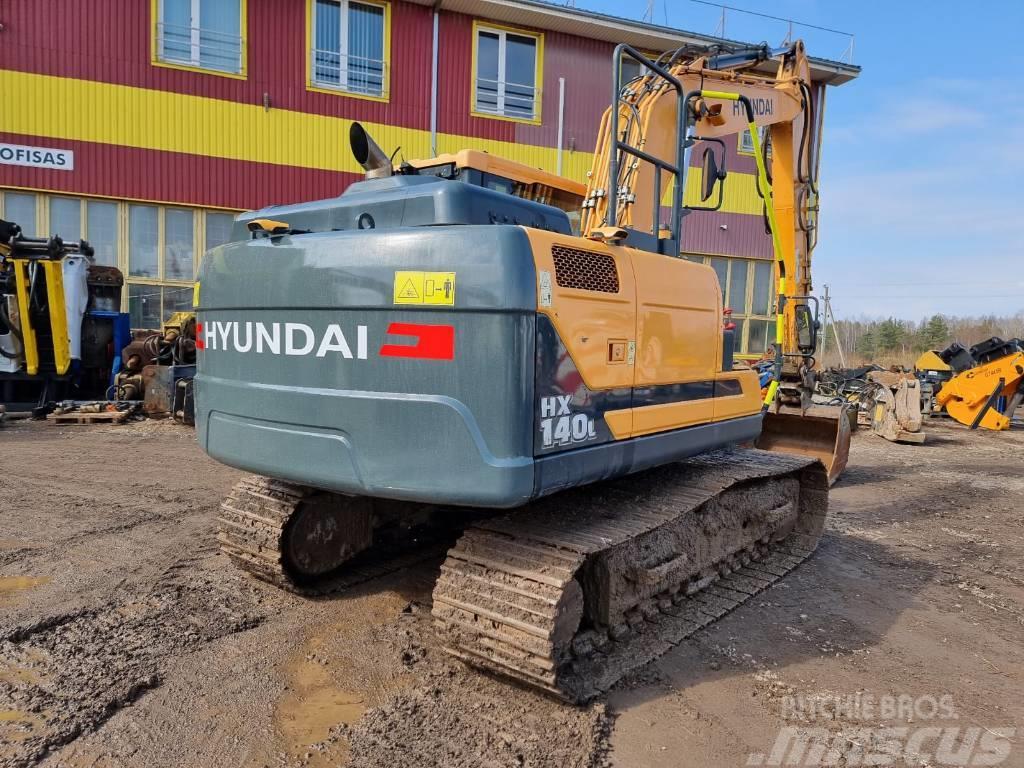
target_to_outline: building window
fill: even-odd
[[[747,292],[748,260],[730,260],[729,286],[725,305],[733,310],[734,314],[743,316],[748,314],[748,297]]]
[[[746,348],[744,352],[751,355],[762,355],[768,350],[768,331],[770,326],[775,326],[768,319],[752,319],[747,320],[748,330]]]
[[[234,216],[231,214],[208,212],[206,215],[206,223],[205,246],[204,253],[212,249],[229,241],[234,220]]]
[[[117,266],[118,236],[118,204],[114,202],[89,200],[86,203],[86,232],[85,237],[94,249],[94,258],[97,264],[108,266]]]
[[[37,237],[36,195],[28,193],[8,192],[3,193],[3,207],[2,218],[7,221],[18,224],[21,228],[24,235],[28,237]]]
[[[49,220],[49,235],[59,235],[63,241],[71,243],[79,241],[82,237],[81,206],[81,200],[72,198],[55,197],[50,199]]]
[[[774,284],[774,262],[733,257],[705,257],[695,254],[683,254],[684,258],[694,261],[703,262],[715,270],[722,292],[724,307],[732,310],[731,316],[737,327],[736,354],[757,357],[764,353],[770,344],[768,335],[774,324],[772,300]]]
[[[244,22],[245,0],[158,0],[159,12],[156,35],[158,61],[232,74],[242,74],[244,70]]]
[[[475,27],[474,59],[475,63],[474,112],[483,115],[492,115],[540,123],[540,90],[543,40],[542,36],[480,25]]]
[[[128,284],[128,309],[131,327],[137,329],[159,329],[164,321],[170,318],[175,312],[192,310],[193,288],[190,286],[166,286],[151,284]]]
[[[189,210],[175,209],[166,209],[164,213],[165,218],[164,237],[164,278],[168,280],[178,280],[189,281],[194,280],[195,246],[193,212]]]
[[[314,0],[311,78],[313,85],[335,89],[354,94],[386,99],[388,78],[388,6],[384,4],[346,0]]]
[[[36,220],[44,224],[38,232],[62,237],[66,241],[87,240],[94,249],[94,260],[97,264],[118,267],[125,276],[127,285],[123,293],[121,311],[129,311],[133,328],[157,328],[175,312],[190,309],[195,274],[203,252],[230,241],[234,213],[176,206],[163,206],[102,199],[81,198],[0,190],[0,218],[21,224],[26,235],[37,236]]]
[[[624,86],[634,80],[646,75],[651,74],[652,70],[642,64],[630,56],[623,54],[620,60],[620,74],[621,84]],[[645,56],[654,61],[661,55],[654,53],[649,53],[641,51]]]
[[[769,315],[772,290],[773,266],[772,262],[754,262],[754,281],[752,295],[751,315]]]
[[[159,279],[159,210],[156,206],[142,205],[131,205],[129,209],[129,267],[128,274],[133,277],[154,278]]]
[[[750,155],[754,155],[754,147],[752,138],[749,129],[744,129],[739,135],[738,151],[742,154]],[[766,126],[759,128],[759,137],[762,147],[766,143],[768,132]],[[768,150],[768,156],[771,157],[771,148],[769,145]]]

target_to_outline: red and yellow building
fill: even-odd
[[[348,124],[359,119],[382,147],[412,160],[471,146],[583,181],[589,168],[600,117],[610,100],[612,51],[621,41],[651,53],[714,42],[714,38],[529,0],[10,0],[0,5],[0,94],[0,217],[19,222],[30,234],[58,233],[69,239],[84,237],[96,246],[98,261],[120,266],[128,283],[124,301],[135,326],[154,327],[173,310],[190,306],[192,281],[202,253],[226,239],[233,214],[239,210],[337,195],[360,174],[347,146]],[[715,265],[741,326],[744,352],[763,349],[770,301],[770,248],[754,183],[754,164],[740,136],[728,155],[730,178],[721,212],[691,217],[684,234],[684,251]],[[858,67],[815,59],[815,82],[836,86],[857,76]]]

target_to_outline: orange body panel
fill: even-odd
[[[646,435],[668,430],[714,422],[714,399],[687,401],[638,407],[633,409],[633,436]]]
[[[714,420],[716,421],[748,415],[758,412],[761,407],[762,396],[757,372],[752,369],[742,369],[718,374],[717,379],[739,379],[741,386],[741,394],[733,396],[718,397],[714,398]]]
[[[629,251],[624,248],[540,230],[524,229],[530,239],[539,277],[546,272],[550,281],[552,296],[550,306],[545,306],[541,285],[538,279],[538,311],[548,316],[568,350],[586,386],[593,390],[632,387],[633,373],[630,363],[609,363],[609,345],[614,341],[636,341],[636,291]],[[551,246],[560,246],[611,256],[615,261],[619,283],[619,293],[606,293],[559,286]]]
[[[721,369],[722,301],[717,278],[712,268],[681,259],[630,249],[637,291],[637,349],[634,386],[669,384],[711,379]]]
[[[483,151],[467,149],[453,154],[441,154],[433,158],[407,161],[415,168],[423,168],[437,166],[446,163],[452,163],[459,168],[471,168],[496,175],[525,184],[540,184],[572,194],[581,199],[586,191],[586,184],[564,177]]]
[[[617,440],[759,413],[761,396],[757,373],[748,369],[722,372],[722,298],[716,275],[710,267],[643,251],[538,230],[524,229],[530,240],[537,269],[538,311],[549,318],[587,388],[594,391],[629,388],[649,389],[669,385],[722,380],[740,381],[741,394],[643,405],[607,412],[604,420]],[[561,247],[612,257],[618,275],[619,291],[614,293],[560,286],[552,248]]]

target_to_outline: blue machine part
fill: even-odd
[[[122,351],[132,340],[130,325],[130,314],[103,310],[90,310],[85,315],[100,319],[110,320],[113,327],[114,358],[112,362],[109,386],[114,386],[116,378],[122,367]]]

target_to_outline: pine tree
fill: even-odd
[[[936,314],[930,318],[927,323],[922,329],[922,336],[925,344],[925,348],[931,350],[938,350],[945,347],[950,335],[950,330],[945,318],[941,315]]]
[[[869,360],[875,356],[876,350],[875,333],[869,328],[863,333],[857,341],[857,345],[856,350],[860,355]]]
[[[889,318],[878,325],[877,334],[877,345],[879,349],[884,352],[889,352],[895,350],[900,347],[905,337],[905,329],[901,324],[892,318]]]

